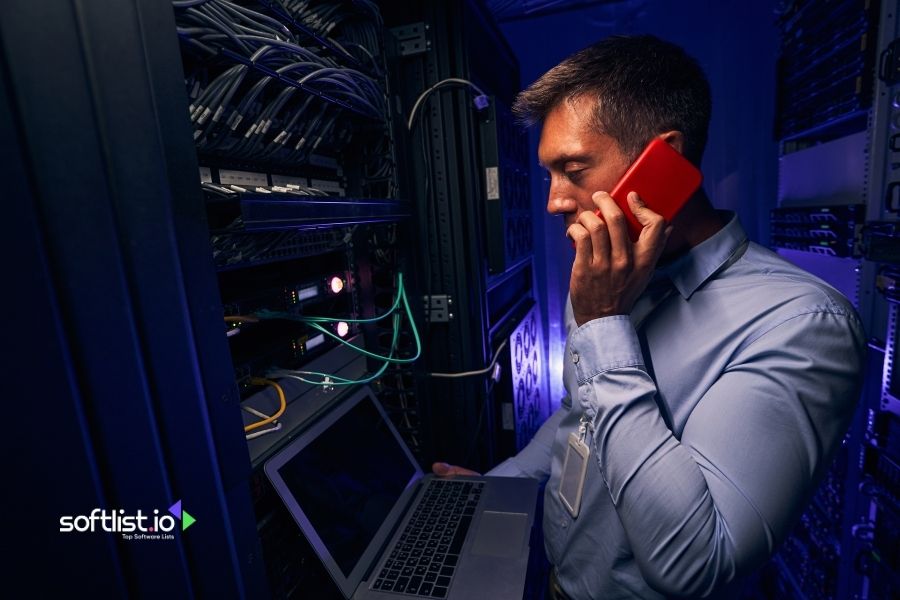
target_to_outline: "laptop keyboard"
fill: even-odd
[[[431,479],[421,500],[394,547],[372,586],[373,590],[437,598],[446,598],[459,558],[459,554],[472,520],[484,482]]]

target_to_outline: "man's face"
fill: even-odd
[[[627,169],[631,162],[622,152],[617,142],[610,136],[598,133],[590,125],[595,100],[580,98],[571,101],[561,101],[544,119],[538,151],[539,162],[550,174],[550,186],[547,209],[550,214],[564,215],[566,228],[573,223],[581,212],[596,209],[591,197],[594,192],[611,190]]]

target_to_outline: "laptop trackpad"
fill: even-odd
[[[515,557],[520,555],[527,530],[527,523],[528,515],[524,513],[513,513],[485,511],[482,516],[471,551],[472,554],[500,557]]]

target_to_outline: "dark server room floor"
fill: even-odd
[[[13,596],[320,599],[413,597],[546,599],[703,597],[748,600],[900,600],[900,378],[894,368],[900,327],[900,13],[896,0],[773,0],[713,3],[702,0],[144,0],[43,2],[0,2],[0,168],[8,208],[5,378],[2,393],[15,415],[6,444],[10,464],[7,580]],[[660,137],[700,168],[703,186],[687,200],[668,251],[652,240],[653,220],[641,220],[646,237],[626,247],[613,204],[581,187],[603,181],[610,190],[653,137]],[[819,322],[747,359],[769,339],[751,329],[784,310],[779,293],[811,280],[825,299],[793,316],[844,315],[859,338],[860,360]],[[764,261],[767,287],[717,305],[709,300],[754,260]],[[717,354],[709,323],[746,322]],[[530,479],[504,505],[496,482],[479,474]],[[741,227],[749,241],[724,258],[715,255]],[[701,400],[714,397],[732,406],[716,421]],[[706,381],[743,380],[722,398]],[[779,363],[799,343],[805,357]],[[776,416],[760,428],[760,405]],[[718,312],[697,319],[704,301]],[[624,283],[601,278],[628,270]]]

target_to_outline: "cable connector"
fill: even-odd
[[[489,105],[490,102],[488,96],[484,94],[481,94],[474,97],[473,102],[476,109],[480,111],[486,109]]]

